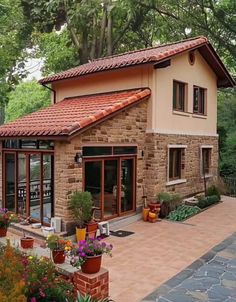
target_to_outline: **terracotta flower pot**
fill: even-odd
[[[101,265],[102,255],[98,255],[96,256],[87,256],[85,261],[84,264],[81,265],[81,269],[83,273],[92,274],[99,272]]]
[[[156,203],[152,202],[148,204],[148,208],[149,207],[151,212],[155,212],[159,210],[160,210],[161,205],[159,204],[161,203]]]
[[[30,237],[23,237],[20,239],[21,247],[24,249],[32,249],[34,244],[34,238]]]
[[[96,236],[97,231],[98,227],[98,223],[96,222],[91,222],[87,224],[87,233],[88,237],[94,239]]]
[[[0,237],[6,237],[7,232],[7,228],[2,228],[1,226],[0,231]]]
[[[63,264],[65,261],[65,254],[64,250],[53,250],[52,253],[53,260],[55,264]]]

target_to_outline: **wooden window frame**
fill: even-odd
[[[207,115],[207,89],[196,85],[194,85],[193,88],[193,114],[205,116]],[[195,110],[195,93],[196,89],[198,92],[198,96],[201,95],[199,96],[203,95],[203,101],[201,97],[200,101],[198,98],[198,110]]]
[[[168,150],[167,157],[168,155],[167,162],[167,181],[166,185],[168,186],[186,182],[186,179],[184,178],[185,174],[185,156],[187,145],[181,145],[177,144],[179,145],[168,145]],[[180,176],[178,177],[171,177],[170,179],[170,161],[171,163],[170,156],[170,151],[174,149],[182,150],[181,151],[181,159],[179,164],[180,172]],[[174,170],[174,166],[173,164],[173,168]]]
[[[212,152],[213,146],[209,146],[205,145],[207,146],[201,146],[200,149],[200,176],[203,177],[208,177],[212,176]],[[209,167],[207,167],[207,170],[209,171],[204,172],[203,167],[204,167],[203,163],[204,159],[204,154],[206,150],[208,153],[208,163]]]
[[[172,98],[172,105],[173,111],[184,112],[186,113],[187,111],[187,101],[188,91],[188,87],[187,83],[180,81],[174,79],[173,81]],[[180,107],[182,107],[180,103],[181,103],[179,97],[180,93],[179,95],[180,88],[178,87],[181,85],[183,85],[184,89],[183,98],[184,96],[183,104],[183,108]],[[175,84],[177,89],[176,92],[176,100],[174,100],[175,93],[174,95]]]

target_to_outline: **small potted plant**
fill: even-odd
[[[12,222],[17,222],[17,218],[15,214],[12,214],[8,212],[8,209],[4,208],[0,208],[0,237],[5,237],[7,233],[7,230],[9,226]]]
[[[107,254],[112,257],[112,251],[111,253],[113,246],[110,244],[106,244],[105,242],[101,242],[100,240],[96,238],[96,239],[87,238],[86,240],[82,241],[81,240],[78,246],[78,247],[72,249],[71,252],[71,265],[77,268],[81,268],[82,272],[89,274],[93,274],[98,272],[100,270],[102,257],[103,254]]]
[[[70,200],[70,208],[76,222],[76,237],[78,242],[81,240],[85,240],[86,236],[86,224],[91,221],[92,217],[92,206],[93,208],[92,196],[90,192],[82,192],[76,191],[72,196]]]
[[[72,247],[72,242],[69,240],[67,240],[55,234],[49,234],[47,237],[46,242],[46,246],[50,249],[52,253],[52,257],[55,264],[60,264],[64,263],[65,259],[66,253],[70,252],[70,251]]]
[[[23,232],[23,237],[20,238],[20,243],[22,248],[25,249],[32,249],[34,244],[34,238],[29,236],[27,236],[26,237],[25,232]]]

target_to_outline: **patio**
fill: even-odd
[[[135,234],[122,238],[112,236],[107,240],[114,245],[113,258],[103,257],[103,266],[109,269],[110,275],[110,295],[113,300],[117,302],[133,302],[140,301],[146,296],[155,290],[163,283],[185,268],[231,234],[235,232],[236,228],[236,199],[229,197],[223,197],[223,202],[197,215],[182,223],[163,221],[153,224],[140,221],[135,222],[127,226],[119,227],[124,230],[135,232]]]
[[[133,217],[119,221],[111,225],[111,229],[116,230],[120,229],[133,232],[135,233],[123,238],[111,236],[104,241],[114,244],[113,258],[103,256],[103,266],[109,270],[110,278],[110,297],[117,302],[135,302],[140,301],[155,290],[162,284],[174,276],[210,250],[213,247],[235,232],[236,228],[236,199],[229,197],[223,197],[223,202],[197,215],[182,223],[172,222],[163,220],[153,224],[144,222],[140,220],[136,221],[137,217]],[[36,242],[36,246],[35,252],[40,255],[49,255],[49,251],[42,249]],[[61,268],[72,271],[74,270],[67,261]],[[8,237],[16,241],[18,236],[9,232]]]

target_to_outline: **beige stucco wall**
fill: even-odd
[[[217,97],[217,85],[216,76],[212,70],[205,61],[198,51],[195,51],[195,64],[190,66],[187,53],[177,56],[171,59],[171,66],[160,69],[154,69],[152,64],[146,64],[139,66],[118,69],[110,71],[100,72],[75,79],[60,81],[53,83],[53,87],[56,91],[56,102],[60,101],[67,97],[83,95],[143,87],[149,87],[152,92],[148,107],[148,124],[147,131],[152,133],[177,134],[210,135],[216,135]],[[173,79],[188,83],[188,114],[178,114],[172,110]],[[207,89],[207,117],[192,114],[193,108],[193,84]]]
[[[174,134],[212,135],[216,135],[217,111],[217,83],[215,74],[208,65],[198,51],[195,51],[195,61],[194,65],[189,65],[188,53],[176,57],[171,60],[171,66],[161,69],[156,69],[155,71],[156,95],[155,104],[153,108],[153,115],[154,119],[153,130],[155,133]],[[187,108],[188,114],[178,114],[172,110],[173,98],[173,80],[181,81],[187,83],[188,87]],[[193,110],[193,84],[207,89],[207,116],[205,117],[192,114]]]

